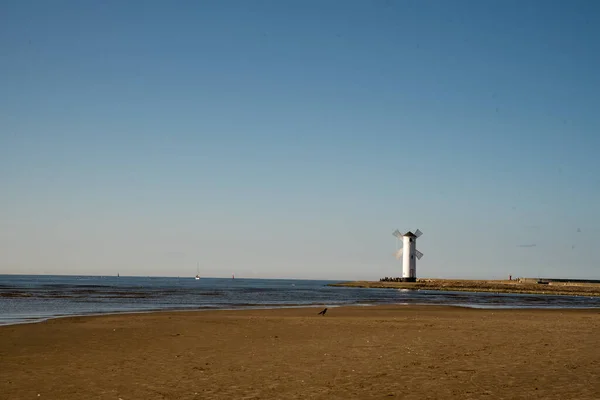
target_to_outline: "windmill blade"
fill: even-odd
[[[403,249],[402,248],[398,250],[395,254],[396,258],[399,259],[402,257],[403,253]]]
[[[417,238],[421,236],[423,233],[418,229],[417,229],[414,234],[415,234],[415,235]]]
[[[393,233],[393,235],[397,237],[397,238],[401,238],[402,236],[401,232],[400,232],[397,230],[396,229]]]
[[[423,256],[423,253],[422,253],[419,251],[415,249],[415,255],[419,261]]]

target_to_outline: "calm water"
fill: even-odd
[[[368,289],[327,287],[328,281],[304,280],[233,279],[205,278],[198,280],[191,278],[60,276],[0,275],[0,324],[31,322],[59,316],[162,310],[223,309],[306,306],[372,305],[377,304],[427,304],[490,308],[600,308],[600,298],[584,297],[427,291],[411,291],[391,289]]]

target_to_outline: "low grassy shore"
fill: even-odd
[[[569,295],[586,296],[600,296],[600,284],[594,283],[550,282],[543,284],[536,283],[532,280],[516,281],[518,280],[460,280],[438,279],[418,279],[417,282],[391,282],[369,281],[360,281],[344,282],[331,284],[328,286],[347,287],[374,288],[409,289],[418,290],[460,291],[475,292],[512,293],[533,294]]]

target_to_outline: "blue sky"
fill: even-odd
[[[4,1],[0,3],[0,272],[193,276],[199,261],[204,276],[276,277],[350,279],[372,279],[401,274],[401,264],[393,256],[396,245],[392,232],[419,228],[425,233],[416,245],[425,255],[416,268],[420,277],[499,278],[521,276],[600,278],[600,256],[596,246],[600,238],[600,93],[600,4],[594,1],[223,1],[103,1]]]

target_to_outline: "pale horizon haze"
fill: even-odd
[[[272,1],[26,1],[4,0],[0,6],[0,274],[37,274],[194,276],[199,262],[201,276],[250,278],[371,279],[402,275],[392,231],[422,230],[416,246],[425,255],[417,264],[417,277],[495,279],[509,276],[600,279],[600,3],[593,1],[440,1]]]

